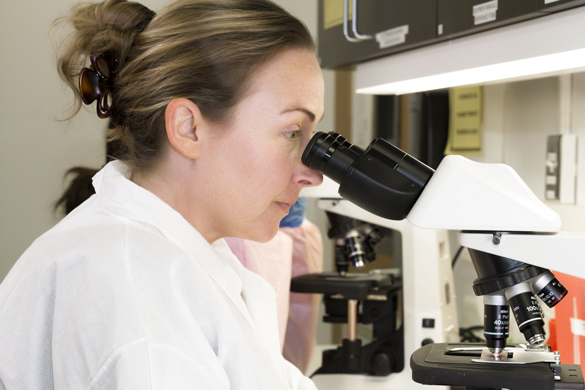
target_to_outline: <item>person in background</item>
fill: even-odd
[[[315,44],[305,25],[268,0],[177,0],[155,13],[137,2],[107,0],[100,3],[79,3],[62,21],[70,30],[59,59],[59,72],[73,90],[79,105],[95,103],[99,117],[111,118],[116,126],[109,134],[109,139],[121,139],[127,151],[121,160],[110,162],[93,177],[94,195],[38,239],[22,255],[0,286],[0,383],[7,389],[315,389],[314,383],[281,356],[274,290],[265,280],[243,267],[228,247],[223,237],[236,237],[265,243],[272,239],[303,187],[319,185],[323,177],[301,164],[301,156],[323,111],[323,78],[315,56]]]
[[[64,215],[67,215],[96,193],[92,183],[92,178],[100,171],[98,169],[80,166],[69,168],[65,174],[65,178],[72,176],[68,186],[61,196],[55,203],[54,209],[57,211],[62,210]],[[106,164],[123,157],[127,152],[122,141],[118,139],[106,142]],[[115,130],[116,126],[110,118],[108,126],[109,131]]]
[[[281,347],[285,358],[306,373],[316,344],[316,329],[320,300],[317,294],[290,293],[291,278],[300,275],[323,272],[323,244],[321,234],[317,226],[307,219],[305,213],[307,198],[300,198],[292,206],[290,212],[280,223],[280,228],[275,238],[266,243],[261,243],[234,237],[225,238],[228,246],[246,268],[261,276],[273,286],[276,295],[278,324]]]

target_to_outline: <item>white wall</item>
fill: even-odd
[[[15,1],[5,2],[0,17],[0,49],[3,53],[0,77],[0,184],[0,281],[15,261],[34,239],[53,225],[57,219],[52,210],[53,202],[59,197],[63,187],[63,173],[73,165],[102,166],[104,158],[104,143],[101,122],[84,112],[72,123],[59,122],[55,119],[63,116],[68,103],[67,92],[58,78],[53,51],[48,42],[48,34],[52,21],[68,9],[72,3],[66,0],[32,0],[27,2]]]

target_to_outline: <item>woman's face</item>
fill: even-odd
[[[208,142],[202,152],[198,163],[205,164],[200,172],[205,172],[205,225],[210,241],[222,237],[239,237],[262,242],[268,241],[276,235],[280,220],[288,214],[291,205],[296,201],[302,187],[318,185],[322,182],[322,176],[301,164],[301,157],[316,124],[322,118],[324,88],[321,70],[313,54],[304,50],[289,50],[281,54],[258,71],[252,78],[249,93],[235,108],[235,114],[228,127]]]

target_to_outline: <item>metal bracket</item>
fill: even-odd
[[[352,31],[354,35],[353,38],[349,33],[349,14],[348,10],[349,8],[348,0],[344,0],[344,6],[343,29],[344,35],[346,39],[350,42],[359,42],[372,39],[375,37],[371,35],[363,35],[357,32],[357,0],[352,0],[352,9],[353,13],[352,18]]]

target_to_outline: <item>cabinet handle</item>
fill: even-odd
[[[354,35],[353,37],[349,34],[348,27],[348,10],[349,6],[348,4],[349,0],[344,0],[344,9],[343,30],[345,38],[350,42],[359,42],[372,39],[375,37],[371,35],[363,35],[358,33],[357,28],[357,0],[353,0],[352,4],[353,6],[352,31]]]

